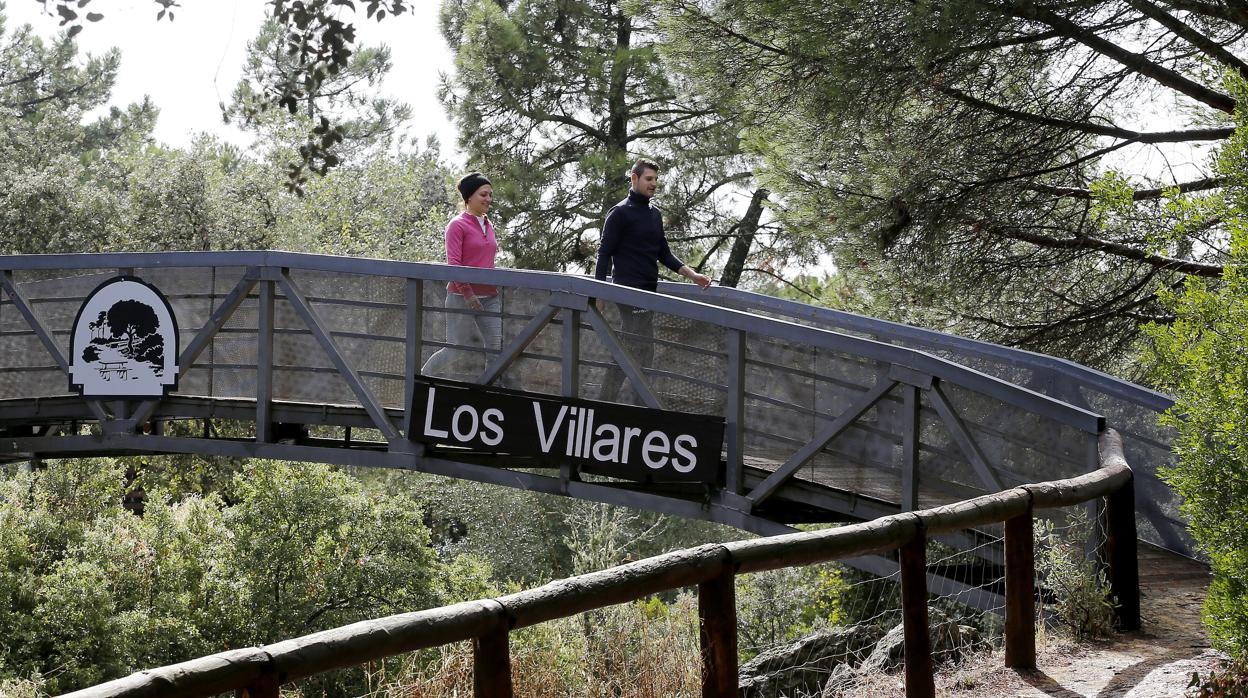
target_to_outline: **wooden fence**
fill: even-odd
[[[242,698],[277,698],[279,685],[316,674],[421,649],[471,639],[474,656],[474,696],[504,698],[512,696],[508,635],[512,630],[685,587],[698,587],[702,656],[702,694],[704,698],[738,696],[737,632],[734,578],[739,574],[812,564],[899,549],[903,614],[905,684],[908,698],[935,696],[927,613],[926,552],[928,537],[992,523],[1005,523],[1005,664],[1015,668],[1035,668],[1035,617],[1033,511],[1078,505],[1105,496],[1106,562],[1120,630],[1139,628],[1139,598],[1133,477],[1117,434],[1110,429],[1100,436],[1100,469],[1077,478],[1027,485],[933,509],[909,512],[838,528],[689,548],[499,597],[365,621],[261,647],[233,650],[135,674],[66,695],[76,698],[199,698],[233,690]]]

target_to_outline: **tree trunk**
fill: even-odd
[[[612,66],[607,108],[608,112],[607,142],[603,144],[607,152],[608,169],[603,173],[604,195],[601,209],[603,218],[620,198],[619,179],[623,173],[614,170],[611,164],[617,156],[627,154],[628,122],[627,81],[629,62],[628,53],[631,42],[631,19],[621,11],[616,18],[616,33],[615,56]],[[596,256],[591,258],[588,266],[591,273],[595,272]]]
[[[759,188],[754,193],[746,212],[737,226],[737,235],[720,278],[720,286],[736,287],[739,282],[747,258],[758,229],[764,202],[769,197],[769,191],[763,188]]]
[[[608,97],[608,123],[606,148],[608,152],[608,162],[614,160],[615,154],[626,154],[628,138],[628,122],[627,83],[629,63],[629,51],[631,43],[631,19],[621,11],[617,17],[615,55],[611,71],[610,91]],[[602,209],[604,215],[618,200],[618,181],[622,173],[609,170],[604,174],[605,198]]]

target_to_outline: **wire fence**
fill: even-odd
[[[804,567],[766,571],[738,578],[736,603],[741,656],[740,685],[742,698],[825,698],[869,696],[903,667],[901,574],[871,575],[834,562]],[[510,650],[515,697],[561,695],[637,698],[700,695],[701,665],[696,594],[681,592],[652,595],[638,601],[552,621],[514,632]],[[939,543],[928,544],[928,604],[932,663],[945,671],[1001,652],[1004,641],[1004,543],[998,536],[964,552]],[[1088,519],[1086,504],[1047,511],[1035,520],[1036,624],[1046,632],[1081,637],[1111,632],[1113,611],[1100,549],[1088,545],[1108,534],[1102,518]],[[349,671],[363,676],[369,698],[457,698],[473,691],[473,647],[468,641],[411,653]],[[291,690],[300,695],[316,694],[326,678]],[[972,595],[991,595],[999,601],[982,609]]]

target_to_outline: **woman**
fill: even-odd
[[[464,353],[455,347],[476,345],[497,353],[501,346],[501,319],[498,289],[492,285],[476,283],[450,282],[447,287],[446,308],[446,340],[451,346],[436,351],[423,366],[421,372],[426,375],[440,375]],[[494,268],[497,245],[494,229],[487,216],[492,200],[492,186],[489,180],[479,172],[472,172],[460,179],[457,188],[463,200],[463,212],[448,224],[445,235],[446,261],[451,265]],[[473,327],[479,331],[480,341]]]

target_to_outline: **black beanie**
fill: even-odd
[[[472,172],[460,179],[456,186],[461,196],[465,202],[481,187],[492,183],[480,172]]]

